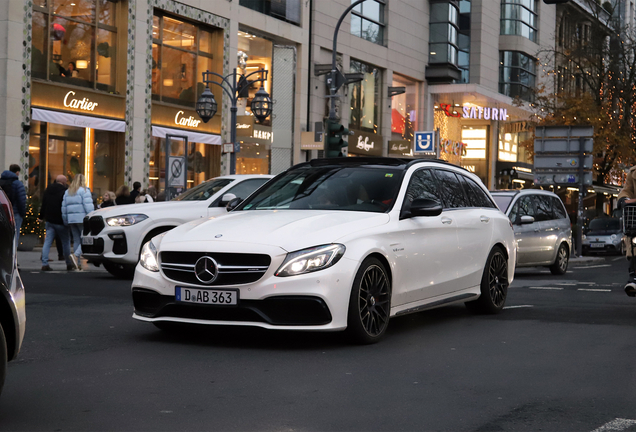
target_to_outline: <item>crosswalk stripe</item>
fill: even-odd
[[[563,290],[563,288],[561,287],[529,287],[530,289],[545,290]]]
[[[611,267],[611,264],[601,264],[603,265],[585,266],[573,267],[576,269],[589,269],[607,267]]]
[[[581,288],[576,289],[579,291],[600,292],[611,292],[611,289],[599,289]]]
[[[507,309],[524,308],[530,308],[534,306],[532,305],[516,305],[512,306],[507,306],[502,309]]]

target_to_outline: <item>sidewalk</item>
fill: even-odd
[[[42,266],[41,255],[42,251],[42,247],[37,247],[32,251],[18,251],[18,264],[21,270],[32,271],[40,271]],[[58,260],[57,251],[56,247],[52,247],[49,256],[49,266],[55,271],[67,271],[66,262]],[[83,271],[94,272],[106,272],[103,266],[97,267],[92,264],[87,264],[83,261]]]

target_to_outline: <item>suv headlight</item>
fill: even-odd
[[[140,264],[146,269],[153,272],[158,272],[159,270],[158,262],[157,257],[157,250],[152,241],[148,241],[150,242],[145,243],[142,249],[140,256]]]
[[[130,226],[140,222],[148,218],[148,216],[143,214],[128,214],[114,217],[106,218],[106,224],[111,227],[126,226]]]
[[[281,277],[292,276],[322,270],[332,266],[338,262],[345,252],[345,246],[340,244],[332,244],[328,245],[323,245],[289,253],[282,264],[274,275]]]
[[[615,240],[617,238],[616,234],[612,234],[610,238],[612,239],[610,240]]]

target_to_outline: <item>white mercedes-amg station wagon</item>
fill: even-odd
[[[384,335],[391,317],[462,302],[472,310],[483,313],[497,313],[504,307],[508,287],[513,278],[516,249],[513,230],[509,220],[497,207],[478,177],[463,169],[440,161],[381,158],[341,158],[316,160],[292,167],[272,180],[222,218],[207,218],[190,222],[154,238],[144,245],[132,285],[135,319],[154,323],[160,329],[175,329],[175,323],[254,326],[272,329],[323,331],[346,330],[357,343],[374,343]]]

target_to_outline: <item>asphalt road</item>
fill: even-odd
[[[621,287],[626,275],[626,261],[609,257],[605,262],[589,268],[575,268],[559,279],[543,269],[520,270],[509,292],[507,309],[497,316],[473,316],[460,305],[392,319],[386,339],[374,346],[350,346],[341,334],[316,334],[276,332],[237,328],[187,329],[181,334],[165,334],[149,324],[133,321],[128,282],[116,281],[105,273],[23,273],[27,294],[27,333],[19,359],[11,363],[0,403],[0,431],[148,430],[353,431],[385,430],[464,431],[636,431],[636,343],[636,299],[626,297]]]

